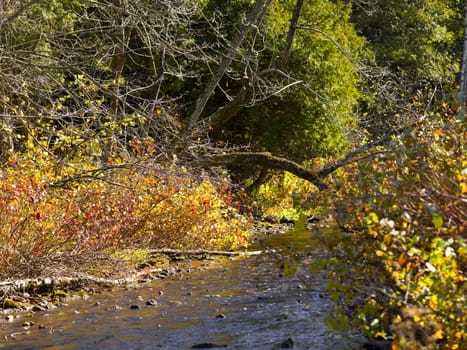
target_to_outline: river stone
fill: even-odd
[[[131,309],[141,309],[141,306],[134,304],[135,305],[131,305],[130,308]]]
[[[47,309],[44,307],[39,305],[35,305],[32,307],[32,311],[37,312],[44,311]]]
[[[0,306],[4,308],[5,309],[21,308],[21,306],[19,302],[17,302],[10,298],[7,298],[0,302]]]
[[[146,304],[147,306],[151,306],[152,307],[157,306],[157,301],[155,299],[151,299],[147,301]]]
[[[209,349],[214,348],[227,347],[227,345],[221,345],[208,342],[204,342],[206,343],[200,343],[192,346],[191,349]]]
[[[294,344],[293,340],[291,339],[293,338],[288,338],[288,339],[284,341],[280,344],[280,348],[282,349],[293,348]]]
[[[13,301],[21,303],[26,303],[27,301],[28,300],[24,297],[17,295],[13,295],[11,298]]]
[[[44,298],[41,298],[36,301],[39,306],[46,308],[48,306],[49,302],[48,300]]]

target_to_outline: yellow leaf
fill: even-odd
[[[376,250],[376,255],[379,257],[383,256],[386,254],[384,252],[380,250]]]
[[[443,339],[444,335],[443,337],[443,332],[440,330],[439,330],[435,333],[435,337],[438,339]]]
[[[436,140],[443,134],[442,130],[438,129],[435,129],[433,133]]]
[[[460,182],[461,193],[463,194],[467,192],[467,184],[463,182],[461,184]]]
[[[401,350],[401,348],[398,343],[394,342],[391,344],[391,350]]]
[[[378,232],[370,227],[368,229],[368,233],[375,238],[378,236]]]

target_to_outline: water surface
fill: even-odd
[[[104,293],[92,296],[87,300],[70,302],[69,306],[33,314],[28,320],[34,322],[34,326],[23,328],[24,317],[8,321],[0,320],[1,349],[190,349],[193,345],[221,346],[227,349],[278,349],[292,346],[296,349],[344,349],[349,340],[329,333],[324,322],[326,314],[331,310],[332,304],[326,291],[326,282],[322,274],[312,274],[310,267],[312,261],[321,257],[322,253],[313,241],[309,231],[290,230],[287,234],[276,234],[263,237],[252,246],[253,250],[262,249],[263,253],[256,256],[229,258],[194,262],[191,271],[163,280],[158,280],[125,290]],[[157,300],[157,306],[146,306],[146,300]],[[131,305],[138,305],[140,309],[132,309]]]

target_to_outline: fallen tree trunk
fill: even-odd
[[[216,154],[197,160],[196,163],[203,166],[224,165],[229,165],[233,164],[238,165],[258,165],[269,168],[287,171],[312,183],[321,190],[329,188],[328,186],[320,177],[316,172],[288,159],[278,157],[269,153],[259,152],[230,152],[232,153]]]
[[[150,249],[147,253],[154,254],[179,255],[207,255],[230,256],[244,256],[257,255],[262,253],[262,251],[247,251],[243,252],[233,251],[228,251],[206,250],[192,250],[170,249]]]
[[[403,132],[417,124],[413,123],[404,127],[373,142],[368,143],[348,153],[344,156],[336,160],[332,160],[322,167],[318,169],[312,169],[285,158],[275,156],[268,152],[230,152],[219,154],[213,154],[197,160],[191,164],[202,166],[211,166],[244,165],[258,165],[265,168],[287,171],[314,184],[320,190],[324,190],[329,188],[328,184],[323,181],[326,177],[338,169],[367,158],[372,157],[389,152],[389,150],[378,150],[377,147],[388,143],[391,139],[393,135]]]

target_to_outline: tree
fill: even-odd
[[[462,21],[464,17],[464,5],[462,1],[416,0],[418,1],[377,0],[354,2],[352,18],[358,33],[366,37],[375,55],[375,68],[370,77],[365,99],[362,104],[364,115],[360,124],[375,135],[393,128],[412,123],[420,114],[424,114],[439,102],[447,100],[453,101],[457,92],[456,74],[459,70]]]
[[[461,108],[465,108],[465,106],[467,99],[467,2],[466,4],[465,13],[464,36],[464,44],[462,60],[461,73],[459,99]]]
[[[260,66],[259,73],[249,79],[249,86],[253,87],[255,94],[251,94],[242,113],[231,119],[224,129],[219,130],[218,134],[223,139],[228,139],[242,145],[249,145],[256,151],[270,151],[300,161],[306,158],[342,151],[345,146],[347,133],[356,126],[356,116],[354,112],[359,96],[357,86],[359,82],[359,73],[352,60],[364,52],[363,47],[364,41],[356,36],[349,22],[350,7],[340,4],[313,1],[303,4],[299,1],[293,3],[273,4],[267,26],[263,31],[268,34],[271,50],[265,52],[259,62]],[[282,22],[272,20],[270,18],[281,18]],[[337,41],[342,43],[341,47],[335,45]],[[287,13],[287,21],[282,20]]]

